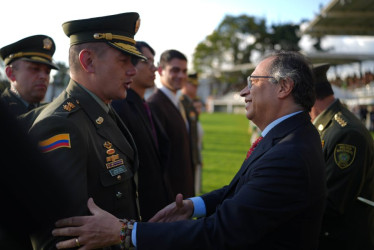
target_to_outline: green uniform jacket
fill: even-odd
[[[373,140],[369,132],[357,117],[341,104],[337,99],[331,106],[317,117],[314,124],[320,133],[321,137],[323,152],[326,164],[327,191],[328,189],[326,208],[322,225],[320,245],[320,249],[356,249],[373,249],[372,242],[374,238],[374,232],[373,207],[358,200],[358,196],[370,200],[374,201],[374,184],[373,180],[374,176],[374,153]]]
[[[76,83],[71,80],[66,90],[63,92],[40,113],[30,130],[30,134],[38,140],[39,144],[51,167],[64,179],[67,190],[75,190],[76,203],[72,209],[72,215],[88,214],[87,203],[88,198],[92,197],[97,205],[119,218],[139,219],[139,207],[138,207],[136,170],[138,165],[138,159],[136,147],[131,135],[116,113],[117,124],[92,97],[89,93]]]
[[[5,103],[8,107],[11,113],[12,113],[16,116],[18,116],[25,113],[29,111],[27,106],[22,102],[20,98],[15,95],[15,94],[11,92],[9,88],[8,88],[4,90],[5,91],[1,94],[1,98]]]

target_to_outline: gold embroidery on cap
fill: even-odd
[[[96,39],[104,39],[110,41],[114,39],[129,42],[134,45],[136,44],[136,41],[134,39],[124,36],[119,35],[115,35],[111,33],[96,33],[92,36]]]

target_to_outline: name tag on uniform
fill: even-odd
[[[122,165],[120,166],[109,170],[109,171],[111,175],[111,176],[115,176],[126,172],[127,171],[124,165]]]

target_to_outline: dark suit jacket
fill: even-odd
[[[136,197],[137,189],[134,181],[134,177],[138,164],[136,147],[130,134],[122,122],[116,123],[92,97],[78,84],[71,80],[65,91],[42,111],[31,128],[29,133],[40,143],[44,141],[45,146],[49,144],[53,147],[54,135],[65,135],[65,141],[61,141],[60,147],[49,150],[44,149],[44,155],[55,173],[62,177],[67,188],[75,191],[76,205],[71,207],[71,215],[79,215],[87,213],[87,199],[92,196],[94,201],[102,208],[120,218],[131,218],[138,219],[138,201]],[[48,143],[44,140],[50,139]],[[117,119],[121,121],[117,114]]]
[[[374,249],[374,208],[358,200],[358,196],[374,201],[374,148],[372,136],[360,120],[337,100],[313,122],[320,132],[323,145],[323,152],[326,163],[327,183],[327,202],[322,227],[320,243],[319,249],[337,249],[341,250],[350,249]]]
[[[169,142],[165,133],[156,116],[152,114],[152,118],[157,134],[157,141],[155,141],[152,132],[150,121],[143,105],[143,101],[137,93],[133,90],[129,88],[126,99],[120,100],[116,100],[111,103],[113,107],[126,125],[133,137],[138,150],[139,158],[139,169],[138,174],[139,180],[138,184],[140,208],[142,219],[145,221],[149,220],[154,214],[167,205],[174,201],[175,197],[172,197],[170,190],[170,185],[166,175],[166,168],[169,146]]]
[[[166,132],[171,144],[169,155],[169,160],[167,168],[167,172],[171,185],[173,197],[175,197],[178,193],[182,193],[186,199],[194,195],[194,189],[193,168],[191,160],[191,156],[189,142],[189,137],[186,125],[179,110],[175,106],[161,90],[157,89],[157,91],[147,99],[147,101],[155,115],[159,118],[161,124]]]
[[[265,250],[276,249],[313,250],[317,248],[318,238],[324,205],[325,193],[324,162],[318,133],[311,123],[308,113],[300,113],[280,123],[271,130],[258,145],[250,157],[244,161],[242,166],[230,184],[220,189],[202,196],[207,208],[207,216],[201,219],[175,222],[171,223],[138,223],[137,228],[137,245],[139,250],[150,249],[155,245],[159,249],[252,249]]]

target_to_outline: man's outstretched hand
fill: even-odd
[[[149,221],[150,222],[171,222],[190,219],[193,213],[194,209],[193,202],[190,200],[183,200],[183,195],[179,193],[176,197],[176,201],[168,205],[155,214]]]

